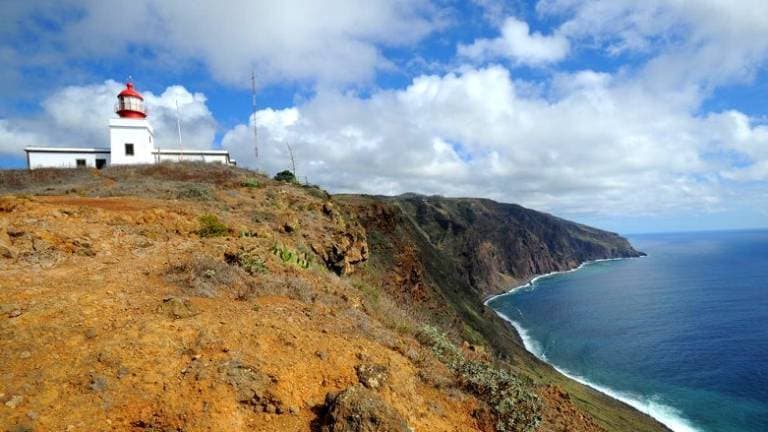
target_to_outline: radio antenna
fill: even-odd
[[[256,123],[255,114],[257,110],[256,101],[256,88],[255,71],[252,70],[251,80],[252,92],[252,105],[253,127],[254,149],[255,158],[257,169],[258,167],[259,158],[258,137],[257,125]]]

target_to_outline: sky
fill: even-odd
[[[768,9],[766,0],[541,0],[537,1],[373,0],[227,0],[191,2],[180,0],[0,0],[0,168],[25,168],[25,146],[105,147],[115,97],[130,75],[146,100],[158,147],[177,147],[176,106],[178,102],[185,148],[224,148],[243,166],[273,173],[290,167],[289,146],[294,150],[297,177],[331,191],[391,195],[407,192],[485,198],[515,203],[621,233],[768,227]],[[251,110],[251,72],[256,76],[257,110]],[[253,127],[258,131],[259,158],[254,153]]]

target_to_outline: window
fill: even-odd
[[[86,160],[84,159],[76,159],[76,167],[81,168],[86,167]]]
[[[130,143],[126,143],[125,146],[125,155],[128,156],[133,156],[134,154],[134,145]]]

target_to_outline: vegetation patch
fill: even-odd
[[[202,237],[215,237],[227,235],[229,231],[228,227],[220,221],[216,215],[210,214],[203,214],[198,219],[200,226],[196,233]]]
[[[506,368],[502,368],[485,361],[467,359],[459,348],[449,340],[447,336],[432,326],[423,326],[417,335],[421,342],[431,348],[437,357],[453,371],[461,387],[487,403],[496,420],[495,429],[500,432],[510,431],[533,432],[541,421],[541,402],[538,396],[532,391],[532,383],[528,380],[521,378]]]
[[[296,183],[297,181],[295,176],[292,172],[288,170],[283,170],[285,171],[278,172],[274,177],[275,180],[290,183]]]
[[[258,188],[260,185],[259,181],[255,178],[249,177],[250,178],[246,178],[240,182],[240,186],[242,187],[251,188]]]
[[[292,264],[304,269],[308,269],[312,263],[312,256],[305,252],[299,252],[280,244],[276,244],[272,247],[272,251],[283,263]]]
[[[225,261],[229,264],[238,266],[251,275],[266,273],[267,271],[264,260],[252,249],[241,249],[235,252],[229,252],[225,253]]]
[[[210,188],[193,185],[185,185],[179,189],[176,195],[176,199],[199,201],[207,201],[212,199],[213,195]]]
[[[202,255],[197,255],[189,259],[170,266],[165,272],[165,279],[179,287],[186,294],[202,297],[217,297],[223,293],[230,294],[236,299],[243,299],[249,297],[254,292],[254,282],[244,270],[236,266],[232,266],[208,256]]]

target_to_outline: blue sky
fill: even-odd
[[[571,0],[511,1],[388,0],[315,2],[306,0],[201,2],[137,0],[133,1],[3,1],[0,33],[0,168],[24,168],[23,146],[104,146],[115,94],[129,74],[147,98],[159,145],[175,143],[175,103],[180,105],[186,147],[229,149],[241,164],[271,173],[288,167],[287,144],[295,148],[298,175],[333,191],[390,194],[413,192],[451,196],[479,196],[516,203],[623,233],[768,227],[768,113],[763,102],[768,88],[768,4],[762,1],[575,1]],[[258,112],[251,113],[250,74],[254,70],[258,81]],[[259,128],[260,160],[253,156],[252,126]]]

